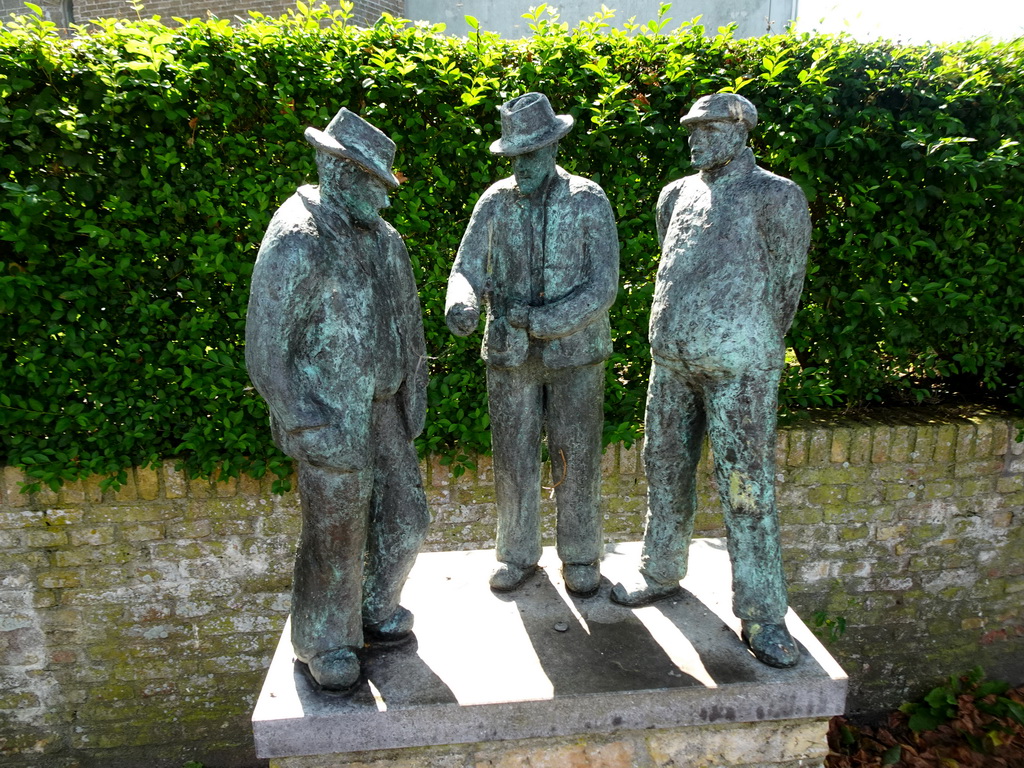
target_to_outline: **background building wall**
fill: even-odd
[[[273,495],[269,479],[244,478],[223,483],[187,479],[168,465],[128,472],[128,484],[116,492],[103,490],[98,477],[28,496],[19,493],[22,472],[6,467],[0,483],[0,763],[50,768],[138,766],[178,768],[191,758],[211,767],[253,765],[250,714],[289,609],[291,563],[300,520],[296,494]],[[825,634],[843,618],[846,633],[825,642],[850,675],[850,710],[880,710],[920,695],[943,678],[982,664],[990,676],[1024,682],[1024,453],[1014,422],[996,416],[970,421],[805,426],[780,432],[777,476],[785,556],[793,607],[812,626],[817,615]],[[427,546],[430,551],[494,547],[494,493],[489,459],[479,459],[476,470],[457,478],[435,460],[424,464],[424,478],[434,518]],[[645,490],[639,447],[611,446],[604,456],[605,533],[609,541],[634,540],[642,536]],[[701,471],[698,536],[724,535],[706,456]],[[551,500],[544,500],[545,542],[553,540]]]
[[[700,23],[713,35],[719,27],[734,22],[738,24],[736,37],[747,37],[763,35],[770,30],[774,33],[783,33],[788,22],[795,18],[795,0],[782,0],[675,0],[668,14],[673,20],[665,30],[671,30],[697,16],[702,16]],[[534,0],[462,0],[456,3],[445,0],[405,0],[405,17],[411,19],[445,23],[449,34],[466,35],[470,30],[463,17],[470,15],[477,19],[483,29],[500,33],[503,37],[516,38],[530,35],[529,22],[521,18],[529,9],[541,5]],[[637,23],[643,24],[657,17],[661,3],[657,0],[622,0],[608,5],[615,9],[614,25],[618,26],[635,16]],[[601,9],[600,0],[564,0],[550,5],[557,7],[560,19],[572,27]]]

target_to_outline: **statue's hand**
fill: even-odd
[[[448,311],[446,315],[446,322],[452,333],[458,336],[466,336],[472,333],[476,328],[479,322],[480,313],[476,308],[463,304],[455,304]]]
[[[528,305],[514,301],[509,308],[506,315],[506,319],[509,324],[514,327],[528,330],[530,323],[530,309]]]

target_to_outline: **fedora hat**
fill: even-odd
[[[573,128],[574,118],[569,115],[555,115],[547,97],[543,94],[530,92],[507,102],[499,107],[502,130],[502,138],[492,143],[489,149],[492,153],[505,156],[515,156],[536,150],[556,142],[566,135]]]
[[[352,162],[393,188],[398,187],[400,182],[391,171],[397,146],[388,136],[356,114],[342,107],[323,132],[310,126],[304,132],[305,139],[318,150],[332,156]]]
[[[735,93],[716,93],[699,98],[680,122],[685,125],[696,124],[707,122],[743,122],[748,130],[752,130],[757,122],[757,109],[747,98]]]

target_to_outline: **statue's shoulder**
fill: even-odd
[[[268,237],[272,233],[279,237],[289,235],[310,235],[315,236],[317,233],[316,212],[320,204],[319,194],[317,188],[309,186],[301,187],[281,205],[275,213],[267,230]]]
[[[588,178],[569,173],[559,166],[556,166],[556,173],[561,183],[566,184],[570,195],[594,196],[602,199],[606,199],[606,194],[600,185],[596,182]]]
[[[697,173],[674,180],[663,187],[659,195],[658,204],[658,208],[674,205],[674,203],[685,189],[698,181],[699,177]]]
[[[782,199],[806,199],[801,187],[790,179],[771,172],[759,166],[755,166],[752,175],[757,186],[761,189],[763,194]]]
[[[478,204],[496,202],[513,195],[517,194],[517,189],[514,175],[500,180],[492,184],[484,191],[479,200]]]

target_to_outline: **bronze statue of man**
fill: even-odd
[[[486,363],[498,521],[497,558],[500,564],[489,580],[492,590],[515,590],[536,570],[541,551],[539,512],[542,431],[546,432],[557,513],[557,549],[567,590],[582,596],[594,594],[600,585],[599,561],[601,556],[600,463],[603,422],[604,362],[612,352],[608,311],[616,296],[618,279],[618,238],[610,204],[599,185],[556,166],[557,143],[573,128],[573,117],[555,114],[545,95],[530,92],[500,106],[502,138],[491,145],[491,153],[512,158],[513,176],[491,185],[477,202],[450,275],[446,305],[446,322],[455,335],[472,334],[483,312],[487,317],[481,354]]]
[[[806,197],[795,183],[759,168],[746,141],[757,120],[756,107],[738,94],[722,93],[700,98],[681,121],[690,128],[691,163],[700,173],[673,182],[663,189],[657,206],[657,227],[662,249],[650,321],[652,364],[645,419],[644,465],[648,481],[648,512],[641,568],[644,584],[635,590],[616,584],[611,599],[627,606],[643,605],[678,594],[685,572],[696,507],[696,472],[705,433],[709,434],[733,568],[734,612],[742,621],[742,637],[759,661],[779,668],[795,665],[800,651],[785,626],[787,600],[774,489],[777,391],[786,349],[784,338],[794,317],[802,287],[811,230]]]
[[[425,418],[426,361],[421,312],[410,260],[400,235],[378,215],[398,181],[391,171],[396,146],[385,134],[343,107],[323,132],[309,127],[304,135],[317,151],[319,187],[303,186],[278,209],[265,235],[255,263],[246,326],[246,362],[252,382],[269,405],[273,435],[278,447],[297,461],[303,522],[294,570],[291,635],[295,655],[322,689],[341,691],[352,689],[360,680],[359,653],[366,643],[398,642],[410,635],[414,617],[399,604],[399,595],[427,530],[429,516],[413,440],[422,430]]]

